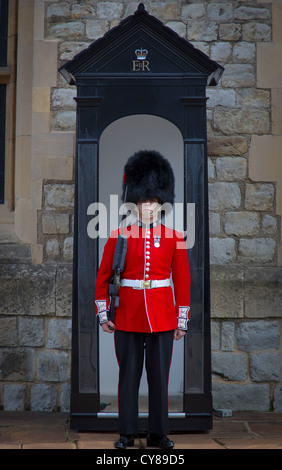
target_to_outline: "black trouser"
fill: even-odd
[[[168,433],[168,384],[173,344],[173,331],[169,331],[157,333],[135,333],[120,331],[115,331],[115,345],[117,358],[119,365],[119,385],[118,389],[120,434],[136,434],[138,431],[138,398],[140,381],[142,373],[145,352],[145,364],[147,375],[149,398],[149,413],[148,432],[164,436]]]

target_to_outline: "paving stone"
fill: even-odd
[[[215,439],[223,437],[228,438],[232,438],[240,436],[245,437],[248,433],[248,429],[245,421],[237,420],[229,418],[214,420],[212,432],[211,430],[210,435]]]
[[[282,439],[263,439],[263,440],[259,438],[250,438],[246,439],[234,439],[221,441],[222,445],[227,449],[282,449]]]
[[[172,435],[171,437],[175,444],[175,449],[199,449],[203,448],[208,449],[222,449],[222,446],[215,441],[209,434],[202,435],[196,434],[181,434],[183,435],[176,436]]]
[[[249,422],[249,426],[251,431],[261,437],[268,437],[266,438],[273,437],[280,437],[280,444],[282,447],[282,423],[280,422]]]
[[[25,444],[21,447],[24,449],[42,449],[40,450],[47,449],[76,449],[76,444],[74,443],[69,442],[61,443],[56,443],[52,442],[48,443],[35,443],[37,442],[30,444]]]
[[[68,413],[26,412],[6,412],[0,411],[0,449],[114,449],[114,443],[118,437],[118,433],[96,432],[77,432],[69,429]],[[206,433],[194,432],[172,434],[168,435],[175,443],[175,449],[278,449],[282,448],[282,413],[264,412],[234,412],[232,417],[224,418],[214,417],[212,430]],[[141,449],[146,452],[146,439],[142,437],[135,440],[135,445],[132,449]]]

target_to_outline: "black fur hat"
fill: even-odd
[[[174,174],[170,164],[161,154],[156,151],[143,150],[136,153],[128,159],[124,169],[123,188],[122,198],[123,202],[128,202],[136,204],[140,199],[153,198],[158,198],[161,204],[168,203],[173,204],[174,200]]]

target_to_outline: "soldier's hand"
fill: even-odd
[[[115,329],[115,326],[113,322],[109,321],[105,323],[101,323],[103,324],[101,326],[104,332],[113,333]]]
[[[184,330],[176,329],[174,332],[174,340],[180,340],[184,335],[185,337],[186,331]]]

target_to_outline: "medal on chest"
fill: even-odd
[[[154,247],[159,248],[160,246],[160,236],[154,236]]]

